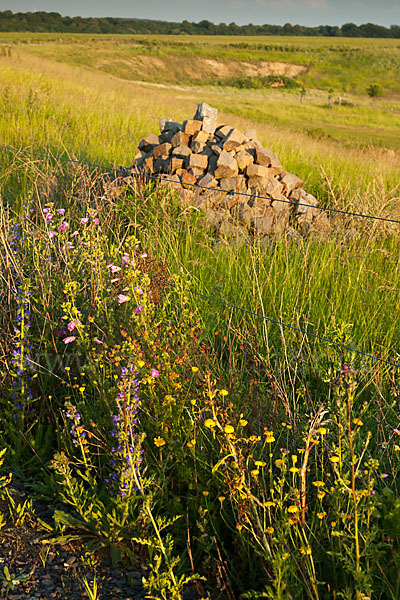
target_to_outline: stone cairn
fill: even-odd
[[[298,177],[284,170],[275,152],[262,147],[254,129],[242,132],[228,125],[217,125],[218,110],[202,102],[198,107],[193,119],[178,123],[169,118],[160,119],[160,135],[150,134],[139,142],[139,150],[133,160],[133,173],[160,179],[162,185],[170,186],[178,192],[185,206],[192,205],[205,212],[207,222],[220,237],[248,239],[258,237],[269,237],[286,232],[293,235],[304,234],[328,229],[328,221],[325,213],[313,207],[318,205],[316,198],[302,189],[303,181]]]

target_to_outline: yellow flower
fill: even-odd
[[[274,529],[273,527],[270,527],[266,528],[265,532],[268,534],[272,534],[274,533]]]
[[[187,446],[190,448],[194,447],[196,443],[196,440],[194,439],[190,440],[192,441],[187,442]]]
[[[325,495],[326,495],[324,491],[320,490],[317,495],[317,498],[321,500],[323,499]]]
[[[338,463],[340,459],[338,456],[332,456],[331,458],[330,456],[330,461],[333,463]]]
[[[242,530],[243,526],[241,523],[237,523],[236,525],[236,529],[240,532]]]
[[[273,507],[277,504],[273,501],[267,501],[264,503],[264,507],[268,508]]]
[[[223,397],[228,395],[228,391],[224,389],[222,390],[219,391],[219,392],[222,397],[223,395]]]
[[[256,459],[255,464],[256,466],[260,467],[264,467],[266,466],[266,462],[257,460]]]
[[[225,500],[225,496],[221,496],[220,495],[219,500],[221,503]]]
[[[206,490],[205,490],[202,492],[203,496],[208,496],[209,494],[210,493]]]
[[[161,447],[166,444],[164,439],[160,437],[156,437],[155,439],[154,437],[154,443],[157,447]]]
[[[316,481],[315,482],[314,480],[313,485],[318,488],[321,487],[322,487],[326,484],[322,481],[318,480]]]
[[[295,473],[299,473],[300,471],[300,469],[296,467],[291,467],[289,470],[290,472]]]
[[[327,513],[324,510],[323,512],[319,512],[317,513],[317,517],[321,520],[325,517]]]
[[[293,517],[289,517],[288,521],[290,525],[293,525],[298,523],[300,521],[297,518]]]
[[[298,459],[297,455],[293,455],[291,456],[293,464],[296,464]]]
[[[318,433],[323,436],[324,435],[327,433],[327,429],[324,427],[320,427],[317,432]]]
[[[275,442],[275,437],[273,436],[267,436],[266,438],[266,442],[268,443],[272,443]]]
[[[251,473],[253,476],[257,476],[259,474],[259,470],[257,469],[255,469],[251,471]]]
[[[207,419],[204,424],[206,428],[212,429],[216,424],[214,420],[212,419]]]
[[[312,550],[310,546],[306,546],[308,547],[301,547],[300,550],[301,554],[306,555],[310,555],[312,554]]]
[[[196,405],[196,401],[197,400],[193,399],[190,401],[193,406]]]
[[[85,386],[81,386],[80,388],[79,386],[79,390],[82,394],[85,390]]]
[[[138,367],[141,368],[145,365],[145,362],[143,360],[139,360],[137,363]]]
[[[245,419],[240,419],[239,424],[243,427],[245,427],[248,423],[249,422]]]
[[[336,522],[334,521],[331,522],[331,526],[333,529],[336,525]]]
[[[292,505],[290,506],[289,506],[287,510],[288,510],[289,513],[297,513],[299,510],[297,506],[296,505]]]
[[[191,369],[193,373],[195,373],[199,370],[198,367],[193,366]]]
[[[234,428],[230,425],[225,425],[224,428],[225,433],[226,433],[230,434],[234,432]]]
[[[363,424],[363,422],[358,418],[354,418],[353,421],[354,424],[358,426],[362,426]]]

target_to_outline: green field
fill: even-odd
[[[249,247],[215,240],[196,209],[181,206],[175,194],[155,185],[108,189],[101,170],[1,149],[0,363],[1,404],[0,449],[6,448],[6,467],[34,498],[62,504],[48,538],[82,543],[92,559],[90,573],[96,573],[106,550],[124,570],[133,562],[152,564],[146,582],[148,598],[182,599],[182,576],[198,573],[207,579],[197,584],[197,598],[354,599],[398,599],[400,591],[400,532],[398,414],[399,369],[192,294],[187,289],[218,298],[398,365],[400,361],[399,224],[330,215],[330,235],[294,241],[286,237]],[[130,165],[141,137],[158,131],[158,120],[168,115],[180,122],[192,116],[199,101],[219,108],[219,120],[245,130],[255,126],[262,145],[276,151],[285,169],[298,175],[323,206],[400,220],[400,46],[397,40],[298,38],[230,38],[0,34],[0,144],[109,166]],[[21,526],[12,485],[2,482],[0,470],[0,536]],[[286,88],[239,88],[239,79],[265,77],[271,62],[300,85]],[[370,99],[365,89],[378,81],[385,95]],[[131,407],[135,378],[139,380],[140,406]],[[155,284],[147,275],[165,278],[176,287]],[[19,507],[36,528],[34,511]],[[36,357],[34,370],[27,368],[24,357]],[[121,487],[114,489],[113,468]]]

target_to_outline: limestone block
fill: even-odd
[[[197,182],[197,178],[192,174],[187,171],[185,171],[181,176],[181,182],[184,186],[185,185],[189,184],[189,187],[191,187]]]
[[[184,159],[190,156],[191,152],[190,148],[189,148],[185,145],[182,144],[178,146],[172,151],[173,156]]]
[[[205,174],[200,180],[199,178],[198,184],[201,186],[212,188],[216,187],[218,184],[217,180],[209,173]]]
[[[206,131],[200,130],[202,131],[198,131],[192,138],[194,142],[195,141],[205,143],[209,140],[210,135]]]
[[[242,143],[241,145],[238,141],[227,139],[229,140],[224,141],[222,148],[227,151],[234,151],[236,152],[242,149]]]
[[[198,120],[188,120],[184,122],[184,131],[188,136],[194,135],[202,129],[202,125],[203,125],[202,121]]]
[[[159,145],[159,136],[158,136],[154,134],[150,134],[139,143],[139,148],[140,150],[144,150],[146,152],[151,152],[154,147]]]
[[[203,170],[207,169],[208,163],[208,158],[206,155],[198,154],[190,154],[188,158],[187,165],[190,168],[197,168]]]
[[[174,173],[179,169],[183,168],[183,163],[184,163],[183,159],[172,157],[170,161],[171,174],[172,173]]]
[[[202,103],[198,105],[196,113],[194,117],[195,120],[202,121],[202,131],[213,134],[216,128],[218,113],[217,109],[212,107],[205,103]]]
[[[171,140],[171,145],[175,148],[181,145],[188,146],[189,144],[189,136],[183,132],[181,131],[177,131],[173,136]]]
[[[292,191],[296,189],[301,188],[304,182],[298,177],[296,175],[285,172],[283,176],[282,174],[280,180],[283,186],[283,191],[289,196]]]
[[[251,164],[246,168],[246,173],[249,178],[255,177],[268,179],[269,177],[269,173],[268,169],[264,166],[263,166],[256,164]]]
[[[197,181],[197,178],[203,176],[204,174],[204,169],[193,167],[192,168],[188,168],[188,172],[196,177],[196,179]]]
[[[242,133],[238,130],[234,128],[228,133],[228,134],[225,141],[236,142],[240,144],[241,144],[245,143],[246,139],[243,133]]]
[[[240,150],[237,154],[236,156],[236,160],[240,171],[245,171],[247,167],[253,163],[254,159],[251,155],[251,154],[244,150]]]
[[[190,147],[193,153],[198,154],[199,154],[204,150],[205,146],[206,145],[202,142],[198,141],[192,141]]]
[[[217,168],[215,174],[215,178],[222,178],[236,176],[238,173],[238,165],[234,157],[230,155],[227,151],[223,150],[218,158],[217,163]]]
[[[168,142],[165,142],[153,148],[153,156],[156,160],[160,157],[168,157],[170,151],[172,147]]]
[[[252,129],[246,130],[243,134],[245,138],[246,141],[254,140],[258,141],[257,136],[256,130],[254,128]]]

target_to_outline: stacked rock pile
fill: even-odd
[[[254,129],[243,133],[231,126],[217,123],[218,114],[216,109],[202,102],[198,107],[193,119],[178,123],[169,118],[160,119],[160,135],[150,134],[139,142],[139,150],[133,161],[134,173],[159,177],[164,183],[176,189],[186,205],[193,205],[204,211],[208,222],[220,235],[228,237],[256,236],[268,236],[284,232],[295,227],[303,233],[307,233],[312,229],[326,229],[328,222],[325,214],[315,208],[319,202],[302,188],[303,182],[299,177],[284,170],[275,152],[261,146]]]

